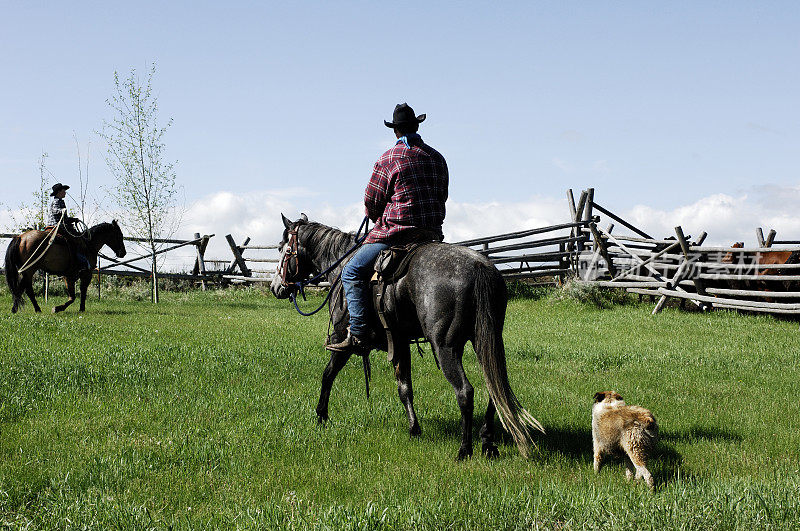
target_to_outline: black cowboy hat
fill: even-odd
[[[393,115],[392,122],[383,120],[385,125],[390,128],[394,128],[398,125],[412,123],[422,123],[426,118],[426,114],[423,114],[416,116],[413,109],[406,103],[397,104],[394,110]]]
[[[49,195],[54,196],[62,190],[66,190],[70,188],[70,187],[61,183],[56,183],[52,188],[53,192]]]

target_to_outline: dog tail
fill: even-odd
[[[493,265],[477,264],[474,292],[475,300],[475,325],[473,343],[478,360],[483,370],[488,392],[503,426],[512,436],[521,454],[525,457],[529,457],[530,447],[535,445],[532,439],[531,431],[535,429],[544,432],[542,425],[523,408],[509,385],[502,332],[507,300],[507,293],[505,283],[499,272]]]
[[[638,425],[641,430],[642,434],[649,438],[653,442],[657,441],[659,434],[659,430],[658,425],[654,417],[648,413],[648,414],[639,416],[635,423]]]

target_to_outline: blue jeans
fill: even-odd
[[[368,334],[367,312],[370,305],[370,292],[368,283],[373,271],[373,265],[380,251],[388,249],[389,245],[382,243],[368,243],[361,246],[343,269],[341,277],[347,302],[351,334],[360,338],[367,338]]]

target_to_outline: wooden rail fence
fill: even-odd
[[[681,226],[675,227],[674,234],[660,239],[653,237],[594,201],[594,189],[589,189],[583,193],[587,198],[585,202],[593,213],[600,213],[620,224],[634,234],[612,234],[613,225],[604,229],[600,224],[600,216],[593,216],[588,226],[591,237],[584,250],[578,253],[577,281],[606,288],[619,288],[642,296],[649,295],[656,301],[653,314],[660,312],[667,300],[672,297],[681,300],[681,305],[687,301],[704,311],[719,308],[780,314],[800,314],[800,240],[776,240],[776,231],[771,229],[765,238],[762,228],[756,229],[757,247],[735,247],[703,246],[707,234],[703,232],[694,238],[685,234]],[[782,252],[779,263],[768,263],[777,259],[776,252]]]

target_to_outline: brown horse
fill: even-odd
[[[727,264],[736,264],[742,266],[746,274],[755,274],[759,276],[792,276],[796,274],[791,269],[775,268],[767,267],[771,265],[800,264],[800,251],[769,250],[765,248],[755,253],[746,253],[731,251],[726,253],[721,262]],[[745,290],[755,290],[767,292],[774,291],[800,291],[800,282],[787,280],[781,282],[752,279],[730,279],[725,281],[719,281],[719,285],[709,284],[718,287]],[[737,242],[732,245],[732,249],[740,249],[744,247],[744,242]],[[774,299],[767,297],[758,297],[755,299],[770,302]]]
[[[7,283],[13,297],[12,313],[16,313],[24,302],[22,296],[25,292],[30,299],[37,313],[41,310],[35,298],[32,283],[33,274],[38,270],[64,277],[69,299],[63,304],[53,308],[54,313],[62,311],[75,301],[75,282],[80,277],[80,311],[84,311],[87,291],[92,275],[92,270],[96,268],[98,251],[106,244],[121,258],[126,254],[123,235],[119,226],[115,220],[110,223],[102,223],[89,228],[83,237],[72,238],[72,247],[66,237],[60,234],[55,238],[49,248],[46,240],[51,237],[51,231],[30,230],[12,239],[5,256],[5,272]],[[83,254],[92,268],[80,272],[76,262],[76,253]]]

